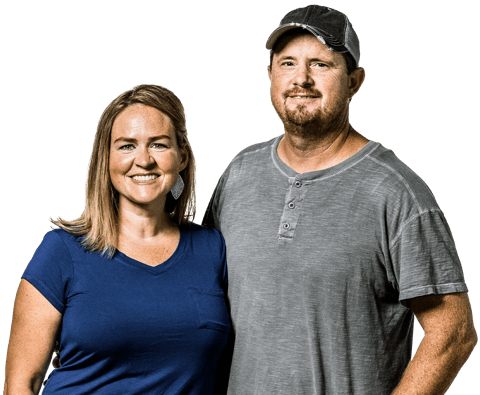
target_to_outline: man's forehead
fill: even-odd
[[[337,56],[342,56],[333,51],[319,40],[312,34],[306,32],[297,34],[294,36],[280,38],[277,47],[274,51],[274,57],[281,56],[281,57],[288,56],[295,56],[308,55],[308,57],[325,57],[333,59]]]
[[[298,41],[298,39],[302,39],[309,40],[314,46],[318,43],[327,49],[332,49],[325,45],[325,41],[323,41],[313,34],[308,30],[301,28],[296,28],[298,29],[293,29],[286,32],[277,39],[272,48],[272,52],[279,52],[292,41]]]

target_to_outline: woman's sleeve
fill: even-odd
[[[59,233],[64,231],[55,230],[47,233],[24,272],[22,278],[26,280],[34,286],[60,313],[64,313],[67,302],[68,290],[73,280],[73,268],[71,256],[65,243]]]

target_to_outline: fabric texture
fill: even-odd
[[[226,300],[226,277],[225,246],[223,238],[217,231],[192,224],[181,229],[179,245],[173,255],[161,265],[152,267],[130,258],[118,250],[111,260],[84,249],[77,238],[62,230],[48,232],[22,276],[35,286],[63,316],[60,340],[61,367],[52,372],[43,391],[43,395],[54,394],[106,394],[110,395],[143,394],[213,394],[217,363],[227,341],[230,325]]]
[[[370,142],[356,154],[336,166],[323,170],[298,174],[280,160],[276,150],[281,137],[247,148],[235,157],[220,179],[204,218],[204,224],[213,225],[222,232],[226,241],[229,281],[229,297],[235,340],[228,390],[228,395],[337,395],[390,394],[399,381],[411,357],[414,315],[408,305],[411,298],[432,294],[443,294],[468,291],[450,230],[443,214],[425,183],[390,151],[378,143]]]

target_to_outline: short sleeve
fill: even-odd
[[[59,312],[63,314],[66,306],[67,292],[69,286],[73,279],[73,268],[71,256],[65,243],[57,232],[64,232],[62,231],[51,231],[46,234],[44,238],[27,267],[22,277],[33,285]]]
[[[206,210],[202,221],[202,225],[210,227],[214,226],[214,212],[213,214],[214,209],[213,205],[214,207],[215,190],[212,195]]]
[[[468,291],[465,283],[461,265],[448,224],[441,211],[437,210],[423,213],[408,221],[403,227],[399,235],[393,240],[393,244],[390,249],[394,271],[399,292],[399,301],[409,308],[409,299],[432,294],[444,294]]]
[[[217,219],[218,217],[216,212],[218,195],[220,188],[221,178],[215,189],[212,195],[209,203],[205,212],[202,224],[204,226],[217,228],[219,231],[218,223]]]
[[[215,227],[218,231],[222,232],[221,225],[221,210],[223,202],[225,198],[224,193],[225,186],[228,180],[231,167],[230,168],[231,164],[225,171],[220,178],[212,195],[209,203],[206,210],[202,223],[203,226],[211,227]]]

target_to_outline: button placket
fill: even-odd
[[[280,223],[279,234],[279,239],[293,239],[301,210],[302,202],[307,192],[306,186],[310,183],[308,182],[303,182],[293,177],[289,179],[290,188],[287,191],[284,208]]]

